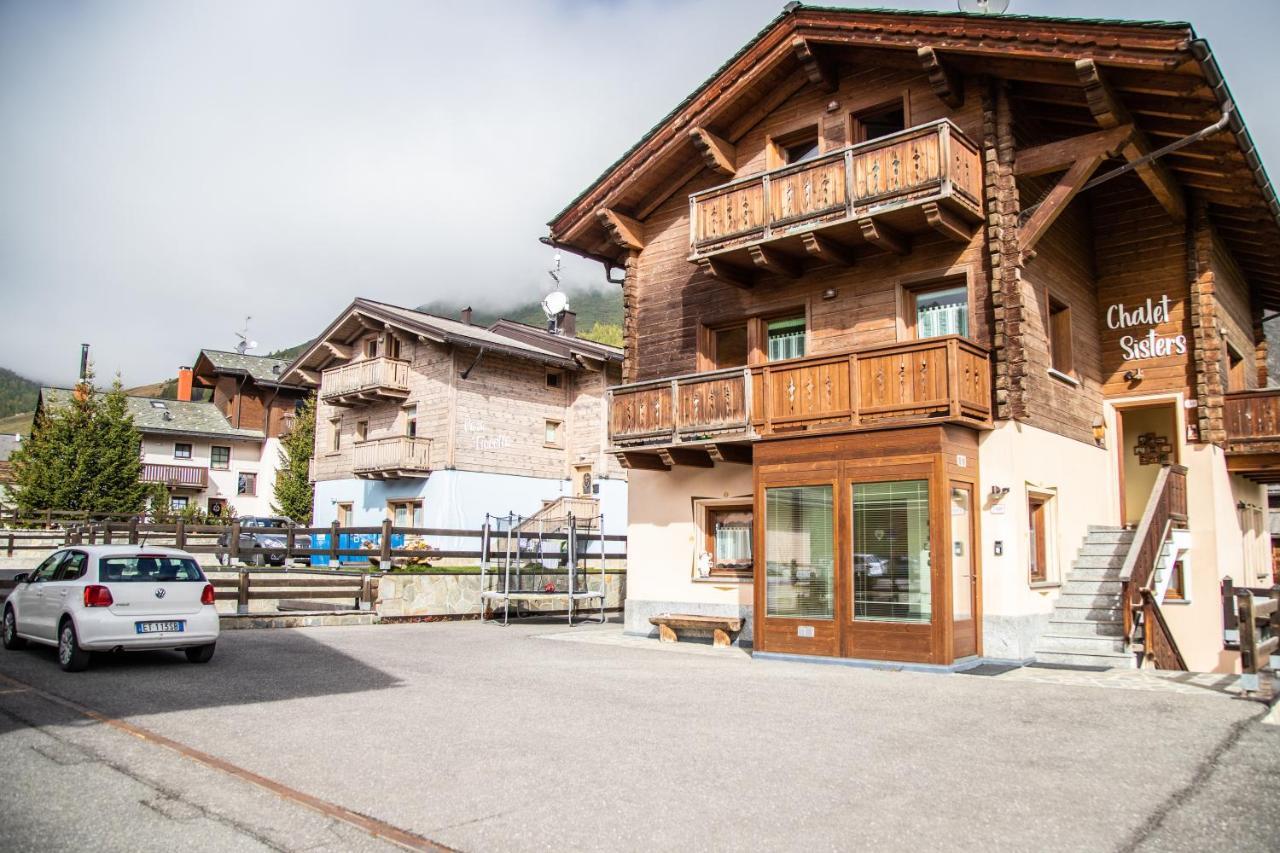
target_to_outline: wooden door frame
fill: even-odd
[[[1118,487],[1118,509],[1122,527],[1130,527],[1127,515],[1127,504],[1124,472],[1126,455],[1123,421],[1124,412],[1167,407],[1173,410],[1173,430],[1176,439],[1173,443],[1175,464],[1180,464],[1185,429],[1181,414],[1183,399],[1179,394],[1168,394],[1144,398],[1127,398],[1122,401],[1106,401],[1111,405],[1114,412],[1116,440],[1115,439]]]
[[[971,570],[970,598],[971,620],[973,624],[975,656],[981,657],[983,647],[981,577],[981,534],[977,484],[975,480],[948,474],[947,479],[948,501],[951,489],[962,488],[968,491],[970,499],[969,514],[970,556]],[[952,661],[956,660],[954,632],[954,602],[950,602],[948,621],[952,632],[950,652]],[[952,528],[952,516],[948,510],[947,515],[947,541],[953,541]],[[950,581],[954,567],[951,561],[953,556],[948,548],[947,553],[947,576]],[[948,584],[949,594],[954,591],[954,581]]]

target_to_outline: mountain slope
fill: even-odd
[[[34,411],[40,385],[7,369],[0,368],[0,418],[4,418],[15,414]]]

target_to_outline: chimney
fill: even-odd
[[[193,388],[193,372],[191,367],[187,366],[179,367],[177,386],[176,399],[180,401],[191,401]]]
[[[576,313],[570,310],[564,310],[559,316],[556,330],[557,334],[567,337],[576,338]]]
[[[469,326],[472,325],[472,308],[469,306],[461,310],[460,318],[462,323]]]

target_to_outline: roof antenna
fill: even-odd
[[[236,332],[236,335],[240,340],[236,346],[236,350],[240,355],[245,355],[247,351],[258,347],[258,342],[250,339],[249,334],[249,324],[252,317],[246,314],[244,327],[242,331]]]
[[[567,296],[560,288],[561,280],[561,255],[557,250],[554,255],[554,267],[547,273],[557,285],[555,289],[545,297],[541,304],[542,309],[547,319],[547,330],[556,333],[564,313],[569,307]]]

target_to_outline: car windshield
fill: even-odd
[[[191,558],[160,555],[140,555],[136,556],[106,557],[99,560],[99,582],[203,582],[205,578],[196,562]]]
[[[242,527],[273,528],[285,527],[293,524],[288,519],[280,518],[247,518],[242,521]]]

